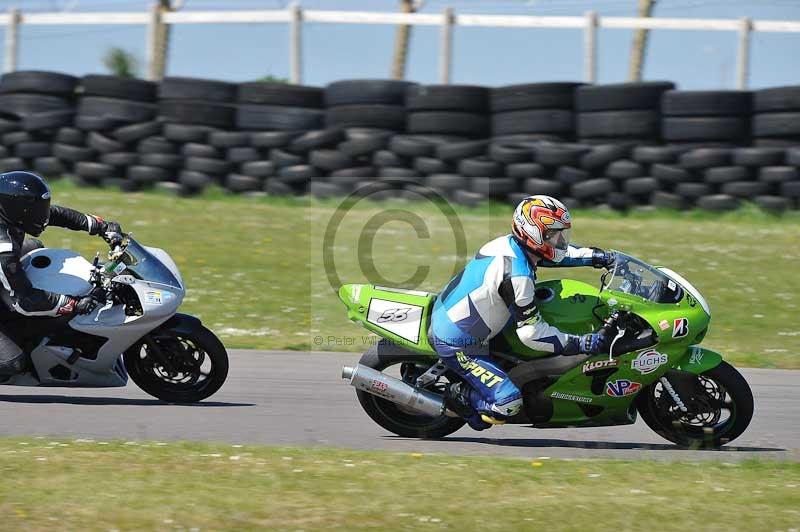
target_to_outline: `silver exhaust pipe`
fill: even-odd
[[[348,380],[351,385],[360,390],[409,408],[433,417],[437,417],[445,414],[449,416],[457,416],[452,412],[446,409],[443,398],[434,393],[416,388],[398,379],[361,364],[357,364],[353,367],[344,366],[342,370],[342,378]]]

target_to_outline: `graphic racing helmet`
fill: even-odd
[[[570,241],[571,231],[571,217],[565,205],[555,198],[544,195],[534,195],[523,199],[515,209],[512,224],[512,231],[517,240],[524,248],[540,258],[557,263],[564,259]]]

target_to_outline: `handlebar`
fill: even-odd
[[[126,238],[129,235],[125,233],[107,232],[100,235],[109,245],[112,249],[117,246],[123,243]]]
[[[615,310],[604,322],[598,332],[602,331],[609,340],[614,340],[609,344],[610,356],[618,355],[649,347],[655,344],[652,330],[650,333],[640,337],[642,331],[635,327],[626,329],[625,327],[620,328],[618,322],[627,320],[630,313],[623,311]],[[629,336],[629,332],[634,334],[633,338]]]

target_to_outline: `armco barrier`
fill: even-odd
[[[644,204],[674,208],[734,209],[745,199],[775,211],[799,206],[800,188],[800,86],[755,91],[679,91],[669,82],[605,85],[570,83],[533,83],[494,88],[463,85],[425,85],[393,80],[344,80],[322,88],[259,82],[242,83],[171,77],[160,83],[98,75],[79,78],[52,72],[19,71],[0,77],[0,170],[31,169],[52,178],[70,174],[84,184],[136,190],[160,182],[172,182],[171,189],[189,196],[216,182],[234,193],[265,191],[269,194],[309,194],[319,197],[341,196],[359,190],[383,197],[418,197],[418,186],[430,187],[457,203],[475,205],[489,198],[513,202],[527,194],[543,193],[559,196],[571,205],[607,205],[618,210]]]

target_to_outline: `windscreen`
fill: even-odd
[[[126,265],[127,270],[136,277],[140,279],[169,286],[176,288],[182,288],[181,284],[167,267],[162,262],[134,240],[130,238],[125,252],[121,261]]]
[[[616,256],[613,270],[605,276],[603,290],[617,291],[638,296],[657,303],[677,303],[682,298],[683,290],[677,283],[655,268],[640,260],[621,252],[615,251]]]

